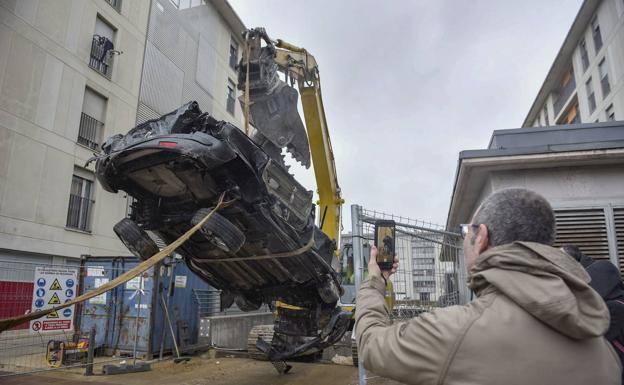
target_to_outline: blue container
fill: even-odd
[[[107,354],[125,354],[132,353],[136,334],[137,338],[137,355],[149,358],[159,354],[162,345],[164,352],[172,352],[173,346],[169,325],[166,320],[162,300],[167,303],[173,329],[180,347],[197,344],[199,317],[198,306],[194,294],[194,290],[209,290],[210,286],[189,270],[184,261],[170,261],[155,266],[141,275],[106,293],[82,303],[77,311],[78,317],[76,324],[81,332],[87,333],[92,327],[96,328],[96,348]],[[141,263],[136,257],[117,257],[83,256],[80,283],[80,294],[88,292],[112,280]]]

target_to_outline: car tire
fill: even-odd
[[[201,231],[208,239],[213,244],[224,251],[231,253],[235,253],[240,250],[245,241],[245,235],[233,224],[227,219],[215,211],[208,220],[202,226]],[[204,208],[197,211],[190,222],[195,225],[205,218],[209,214],[212,209],[208,208]]]
[[[128,218],[124,218],[116,224],[113,228],[114,231],[118,237],[131,253],[142,260],[146,260],[160,251],[154,240],[151,239],[148,234],[133,221]]]

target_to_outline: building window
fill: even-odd
[[[238,60],[238,44],[235,40],[231,38],[230,43],[230,49],[229,64],[231,68],[235,70]]]
[[[66,225],[67,227],[89,232],[91,231],[90,226],[90,215],[95,201],[91,200],[93,185],[92,181],[77,175],[73,175],[70,192],[69,205]]]
[[[122,0],[104,0],[107,2],[118,12],[120,12],[121,8],[121,4]]]
[[[88,88],[86,88],[84,96],[81,116],[77,142],[94,150],[97,150],[102,136],[104,125],[104,120],[107,102],[105,98]]]
[[[590,114],[593,113],[596,108],[596,103],[595,96],[592,83],[592,79],[591,77],[587,80],[586,85],[586,89]]]
[[[432,293],[426,292],[421,292],[420,294],[419,292],[420,300],[423,301],[430,301],[430,294]]]
[[[549,126],[550,125],[549,121],[548,114],[547,106],[544,106],[543,110],[543,114],[544,118],[545,126]]]
[[[96,19],[95,32],[92,40],[89,64],[89,66],[109,79],[111,78],[112,70],[112,55],[114,51],[114,43],[113,45],[115,30],[108,23],[98,16]]]
[[[615,113],[614,109],[613,104],[612,104],[608,106],[606,110],[606,117],[607,121],[615,121]]]
[[[584,73],[587,69],[589,65],[588,53],[585,40],[586,39],[582,39],[579,44],[580,51],[583,69]]]
[[[594,17],[591,22],[592,32],[594,43],[595,51],[596,55],[600,50],[603,44],[601,34],[600,27],[598,23],[597,16],[594,16]]]
[[[601,87],[602,91],[603,99],[607,97],[611,90],[609,81],[608,70],[608,66],[606,61],[606,57],[602,59],[602,60],[599,64],[599,73],[601,81]]]
[[[236,87],[234,83],[231,79],[228,79],[227,92],[227,101],[226,108],[227,110],[230,114],[234,115],[235,111],[235,87]]]

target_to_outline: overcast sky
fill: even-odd
[[[273,39],[280,38],[309,50],[319,62],[324,102],[340,184],[346,203],[344,210],[345,232],[350,231],[350,205],[356,203],[368,208],[441,224],[445,223],[455,176],[459,151],[486,148],[493,130],[520,127],[581,4],[582,0],[468,1],[361,1],[229,0],[247,27],[263,26]],[[296,177],[308,188],[315,189],[313,174],[296,170]]]

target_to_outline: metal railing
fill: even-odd
[[[66,227],[80,230],[90,232],[90,216],[94,201],[88,198],[73,194],[70,194],[69,205],[67,217]]]
[[[111,78],[112,69],[110,62],[110,53],[113,49],[112,42],[106,38],[98,35],[94,35],[92,42],[90,56],[89,66],[109,79]]]
[[[104,125],[103,123],[88,115],[83,112],[81,115],[78,137],[77,142],[88,147],[92,149],[97,150],[99,143],[99,139]]]
[[[121,8],[121,4],[122,0],[104,0],[108,3],[118,12],[120,12]]]
[[[576,88],[576,84],[573,76],[572,75],[567,84],[560,89],[558,93],[558,96],[554,104],[554,115],[557,116],[575,90]]]

